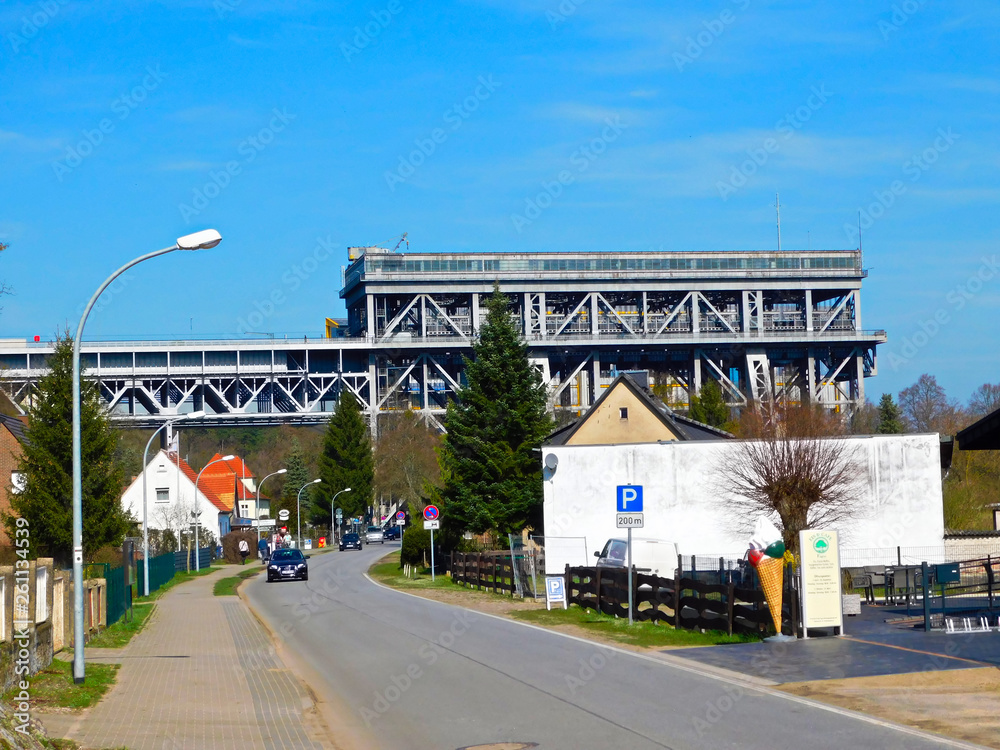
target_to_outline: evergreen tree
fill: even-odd
[[[369,431],[356,398],[352,392],[345,389],[340,396],[337,408],[328,425],[320,458],[320,473],[322,483],[312,487],[313,508],[312,519],[315,524],[330,524],[330,503],[334,494],[348,488],[352,490],[339,495],[338,503],[343,509],[345,518],[364,514],[373,501],[374,463]]]
[[[692,397],[689,412],[690,418],[714,427],[722,427],[730,420],[730,408],[725,402],[721,388],[714,380],[708,379],[702,386],[700,394]]]
[[[295,517],[297,496],[299,490],[311,480],[305,462],[301,445],[297,438],[292,438],[290,450],[285,462],[286,473],[280,496],[276,501],[272,502],[271,517],[276,518],[280,510],[284,509],[289,511],[291,517]],[[309,486],[302,491],[301,502],[303,508],[310,509],[310,495],[313,487]]]
[[[16,516],[29,521],[32,557],[47,554],[65,565],[72,561],[72,339],[67,331],[59,340],[48,362],[49,371],[38,383],[28,415],[27,437],[19,467],[24,479],[23,491],[11,496],[11,514],[2,519],[11,538],[15,538]],[[118,445],[118,435],[111,425],[109,414],[100,397],[96,382],[84,380],[81,373],[82,537],[85,556],[104,546],[120,546],[132,522],[122,509],[123,474],[115,456]]]
[[[891,394],[886,393],[881,396],[878,408],[879,420],[877,431],[880,434],[902,434],[904,431],[904,427],[901,410],[894,402]]]
[[[540,372],[529,363],[527,346],[509,312],[509,301],[496,284],[486,304],[487,315],[471,357],[465,364],[466,385],[458,394],[458,400],[448,403],[442,461],[446,482],[443,494],[446,507],[442,509],[443,523],[452,530],[467,530],[479,533],[492,529],[505,533],[521,530],[525,525],[540,526],[542,505],[541,461],[535,451],[552,428],[552,421],[546,412],[546,395]]]

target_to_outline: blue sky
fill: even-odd
[[[897,392],[928,371],[962,402],[979,383],[1000,381],[996,320],[1000,299],[997,232],[1000,155],[1000,8],[993,2],[866,2],[815,7],[807,2],[616,2],[612,0],[473,0],[267,3],[248,0],[155,3],[46,1],[0,4],[0,240],[11,246],[0,258],[0,278],[14,288],[0,312],[0,337],[49,336],[76,317],[96,286],[120,264],[198,228],[217,227],[225,241],[212,252],[168,255],[135,268],[87,323],[89,337],[235,336],[241,322],[277,289],[284,297],[260,326],[266,332],[320,335],[324,317],[344,314],[338,294],[347,245],[385,243],[408,231],[412,250],[664,250],[774,249],[774,195],[781,193],[783,249],[856,248],[858,211],[865,210],[863,326],[887,330],[890,342],[880,349],[880,375],[867,381],[868,393]]]

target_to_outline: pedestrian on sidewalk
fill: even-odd
[[[268,562],[270,555],[270,546],[266,537],[262,537],[258,543],[258,551],[262,562],[266,565]]]
[[[241,564],[245,564],[246,559],[249,554],[249,545],[246,539],[241,539],[238,545],[238,549],[241,556]]]

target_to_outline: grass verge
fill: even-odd
[[[262,572],[263,568],[257,567],[241,571],[235,576],[221,578],[215,582],[213,590],[214,595],[219,596],[229,596],[238,594],[236,590],[239,584],[244,580]]]
[[[120,648],[126,646],[134,635],[141,631],[154,609],[154,605],[151,601],[146,600],[133,603],[132,611],[133,615],[132,620],[127,622],[123,619],[107,628],[88,642],[86,647],[93,648]]]
[[[643,648],[667,648],[704,646],[758,641],[754,636],[731,635],[721,631],[702,632],[682,629],[678,630],[668,625],[659,625],[649,622],[636,622],[629,626],[627,619],[618,618],[572,605],[567,609],[516,610],[509,613],[510,617],[544,627],[574,626],[590,634],[620,643]]]
[[[74,684],[72,672],[73,662],[56,659],[46,668],[30,678],[30,690],[32,706],[38,708],[59,708],[84,709],[96,704],[113,684],[120,665],[89,662],[87,666],[85,683],[78,685]],[[3,700],[8,703],[18,692],[15,688],[3,695]]]
[[[709,631],[675,630],[671,625],[636,622],[630,627],[627,620],[571,605],[568,609],[547,610],[540,607],[523,606],[524,602],[505,595],[471,589],[455,584],[449,576],[437,576],[433,583],[427,571],[421,571],[412,578],[404,577],[399,567],[399,552],[381,559],[368,571],[373,579],[389,587],[416,592],[421,590],[448,593],[447,601],[474,609],[480,609],[547,628],[562,629],[569,627],[596,640],[644,648],[670,648],[706,646],[757,641],[757,637],[745,635],[730,635],[721,631]],[[456,594],[462,601],[455,601]],[[513,606],[516,601],[521,606]]]

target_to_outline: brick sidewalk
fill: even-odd
[[[98,705],[81,713],[39,714],[50,735],[74,740],[85,748],[126,747],[130,750],[194,750],[266,748],[327,748],[315,708],[307,693],[275,653],[268,634],[238,597],[215,597],[212,592],[214,581],[237,572],[230,566],[176,587],[160,598],[150,621],[124,649],[88,649],[86,659],[122,664],[115,685]]]

